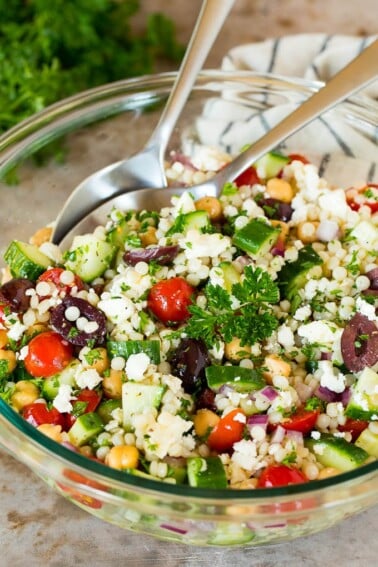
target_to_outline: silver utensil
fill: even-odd
[[[68,246],[75,235],[91,231],[100,224],[106,223],[108,214],[114,207],[123,210],[158,210],[162,207],[169,205],[172,196],[188,191],[197,199],[204,196],[218,196],[226,182],[234,179],[249,166],[288,137],[334,106],[373,81],[378,78],[378,40],[376,40],[351,62],[333,77],[328,83],[299,106],[266,134],[210,179],[203,183],[185,188],[172,187],[159,189],[141,189],[129,192],[107,202],[95,210],[81,221],[62,241],[62,246]]]
[[[166,185],[163,160],[166,147],[172,131],[190,93],[196,78],[235,0],[204,0],[191,38],[174,85],[158,124],[146,145],[141,151],[126,159],[108,166],[96,172],[80,183],[67,200],[57,218],[52,238],[53,242],[58,243],[68,231],[86,215],[107,200],[121,194],[126,190],[148,187],[160,188]]]

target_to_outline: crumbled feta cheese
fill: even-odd
[[[309,305],[306,305],[297,309],[294,315],[294,319],[296,319],[299,321],[304,321],[310,317],[312,312],[311,313],[311,309]]]
[[[256,462],[257,450],[256,443],[250,440],[242,440],[233,444],[233,453],[231,459],[232,462],[237,464],[244,469],[253,472],[251,471],[255,470]]]
[[[79,369],[75,376],[75,380],[79,388],[83,389],[87,388],[91,390],[95,388],[102,380],[102,378],[96,370],[92,368],[87,369]]]
[[[278,328],[277,335],[277,340],[284,348],[289,349],[293,348],[295,343],[293,331],[288,326],[283,324]]]
[[[134,312],[135,308],[132,302],[129,298],[125,297],[113,297],[108,294],[103,294],[104,298],[98,302],[98,308],[104,312],[106,316],[111,322],[115,323],[129,319]]]
[[[329,344],[333,344],[338,336],[342,330],[333,323],[329,321],[314,321],[300,326],[297,331],[299,336],[305,339],[310,343]]]
[[[321,436],[320,432],[315,430],[311,432],[311,437],[316,440],[319,440]]]
[[[17,320],[16,322],[12,324],[8,331],[8,338],[12,340],[17,341],[21,338],[27,327]]]
[[[138,381],[142,380],[145,372],[147,369],[151,361],[149,357],[144,353],[131,354],[127,360],[125,369],[127,376],[129,380]]]
[[[196,211],[195,204],[193,198],[190,194],[190,192],[185,192],[174,202],[173,216],[176,217],[180,214],[184,214]]]
[[[368,318],[369,320],[374,321],[378,321],[378,317],[376,315],[376,310],[374,305],[369,303],[361,298],[362,297],[357,297],[356,302],[356,307],[357,311]]]
[[[333,366],[331,361],[328,360],[318,361],[318,368],[314,374],[320,379],[320,385],[327,388],[332,391],[338,393],[342,393],[345,389],[345,376],[335,368]]]
[[[72,389],[70,385],[65,384],[61,384],[59,387],[57,396],[55,398],[52,405],[61,413],[70,413],[73,408],[71,401],[75,399],[75,396],[72,396]]]
[[[349,211],[349,207],[346,201],[345,192],[343,189],[334,189],[334,190],[326,192],[319,197],[318,202],[321,209],[330,217],[334,217],[339,218],[344,220],[347,219]]]
[[[219,234],[205,234],[201,233],[197,230],[192,229],[188,231],[185,237],[179,239],[178,244],[185,252],[185,256],[189,259],[204,257],[218,257],[228,249],[231,248],[231,241],[229,237]]]
[[[193,426],[193,422],[185,420],[177,415],[173,415],[166,411],[162,411],[155,422],[150,425],[147,434],[149,438],[145,440],[146,450],[154,454],[159,458],[163,458],[168,455],[173,456],[181,456],[177,454],[178,446],[181,447],[185,453],[188,447],[183,447],[183,436],[188,433]],[[195,442],[191,436],[186,435],[184,439],[193,441],[193,449]],[[190,448],[191,443],[188,444]],[[173,451],[175,454],[171,455]]]

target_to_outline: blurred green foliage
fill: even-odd
[[[179,62],[183,55],[183,46],[177,44],[173,22],[162,14],[153,14],[148,17],[145,30],[138,35],[133,31],[131,18],[140,10],[140,0],[0,0],[0,133],[51,103],[75,93],[104,83],[152,72],[158,59],[163,58]]]

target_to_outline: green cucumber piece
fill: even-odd
[[[290,160],[290,158],[276,152],[269,152],[256,161],[254,165],[256,169],[258,176],[262,179],[267,179],[272,178],[277,176],[283,168]]]
[[[228,292],[232,292],[232,286],[237,283],[240,283],[241,275],[232,263],[227,261],[222,261],[218,267],[222,270],[225,288]]]
[[[238,366],[224,366],[214,365],[206,368],[205,372],[207,383],[210,389],[217,391],[224,385],[230,386],[238,392],[245,393],[255,391],[263,388],[266,384],[265,380],[259,372],[254,369],[250,369]]]
[[[280,229],[272,226],[272,225],[262,219],[254,218],[249,221],[244,227],[234,233],[233,242],[237,247],[253,256],[262,256],[270,250],[277,240],[280,233]]]
[[[122,385],[122,397],[123,419],[124,426],[128,428],[132,426],[132,417],[137,414],[142,414],[149,411],[154,408],[158,409],[161,404],[162,398],[166,388],[163,386],[144,384],[129,381]]]
[[[369,421],[370,420],[378,420],[378,374],[370,368],[365,368],[361,373],[351,388],[351,396],[344,412],[349,418]]]
[[[211,225],[208,213],[202,210],[198,210],[187,213],[179,214],[176,218],[174,223],[171,228],[167,231],[166,236],[170,236],[174,234],[180,233],[185,234],[189,230],[197,230],[201,232],[207,230]]]
[[[254,539],[255,535],[253,530],[247,527],[235,524],[226,524],[222,525],[218,525],[218,526],[215,532],[211,534],[210,539],[206,542],[211,545],[222,546],[240,545],[248,543]]]
[[[369,428],[366,428],[359,436],[355,441],[355,445],[363,449],[370,455],[378,459],[378,434],[373,433]]]
[[[37,246],[17,240],[13,240],[9,245],[4,255],[5,261],[9,267],[11,273],[14,278],[26,278],[32,281],[36,281],[40,275],[48,269],[52,264],[52,260],[47,256],[41,252]]]
[[[64,384],[66,385],[75,386],[76,383],[75,380],[76,371],[80,362],[76,360],[69,364],[60,372],[54,375],[43,380],[41,391],[44,398],[50,401],[54,400],[57,395],[59,390],[59,386]]]
[[[187,459],[187,472],[189,485],[194,487],[222,489],[227,488],[227,480],[225,470],[221,459],[217,456],[204,458],[200,457],[191,457]]]
[[[102,275],[109,267],[114,257],[117,248],[112,244],[104,240],[97,238],[94,234],[77,235],[73,241],[70,249],[65,254],[65,267],[75,273],[85,282],[89,282]]]
[[[107,350],[110,357],[113,358],[117,356],[120,356],[126,359],[133,354],[145,353],[150,359],[153,364],[160,364],[160,350],[161,346],[159,340],[128,340],[124,341],[107,341]]]
[[[100,417],[97,413],[92,412],[88,412],[83,414],[78,417],[68,432],[69,441],[76,446],[80,446],[84,445],[91,439],[102,431],[104,427],[104,425]]]
[[[278,283],[283,297],[289,300],[293,300],[301,288],[303,288],[311,276],[311,272],[314,267],[319,266],[323,264],[323,260],[312,247],[311,245],[307,245],[299,250],[298,257],[295,261],[289,262],[284,265],[278,275]]]
[[[333,467],[343,472],[352,470],[364,464],[370,455],[362,448],[352,443],[348,442],[343,438],[326,434],[317,439],[309,439],[305,441],[306,447],[310,449],[316,457],[319,462],[326,467]]]
[[[113,418],[111,414],[114,410],[122,407],[121,399],[108,399],[101,402],[98,407],[96,411],[100,417],[104,424],[109,423]]]
[[[118,248],[122,248],[124,252],[124,245],[127,237],[131,232],[129,220],[126,220],[126,218],[122,218],[117,222],[112,227],[107,234],[106,238],[109,243]]]

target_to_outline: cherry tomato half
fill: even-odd
[[[367,206],[371,209],[372,213],[378,212],[378,184],[370,184],[361,188],[351,188],[346,191],[346,199],[348,204],[351,209],[357,211],[363,206]]]
[[[187,308],[192,302],[192,296],[194,292],[194,288],[187,283],[186,280],[180,277],[176,277],[156,283],[150,290],[148,298],[148,307],[156,317],[166,324],[170,323],[174,324],[182,322],[187,319],[190,315]]]
[[[292,153],[288,155],[288,156],[290,160],[290,163],[294,161],[300,161],[304,164],[309,164],[310,162],[306,157],[301,154],[296,153]]]
[[[28,352],[24,360],[25,367],[28,373],[35,377],[48,377],[61,371],[71,360],[73,356],[72,346],[56,332],[52,331],[47,331],[39,334],[32,338],[28,345]]]
[[[59,267],[55,267],[47,270],[39,276],[38,282],[51,282],[57,287],[59,291],[64,293],[66,295],[71,293],[73,287],[77,287],[78,291],[84,289],[84,284],[80,278],[75,274],[72,283],[66,284],[61,282],[61,275],[65,270]]]
[[[252,167],[249,167],[238,176],[234,181],[238,188],[244,185],[250,185],[259,184],[262,182],[261,181],[254,166],[250,166]]]
[[[57,484],[60,489],[64,492],[68,494],[72,499],[90,508],[97,509],[102,508],[102,502],[96,498],[89,495],[84,494],[75,488],[66,485],[59,482]],[[63,470],[63,475],[72,482],[83,485],[88,486],[95,489],[106,491],[106,487],[103,485],[80,474],[75,471],[68,469]]]
[[[307,482],[308,480],[304,474],[300,470],[281,464],[271,465],[266,468],[259,477],[257,487],[260,488],[266,488],[284,486]]]
[[[280,423],[283,428],[287,430],[297,431],[305,434],[312,430],[315,425],[320,412],[318,409],[314,410],[310,410],[300,409],[289,417],[288,419]]]
[[[41,402],[35,402],[25,406],[22,411],[22,415],[27,422],[36,427],[41,425],[46,424],[60,425],[65,430],[65,416],[54,407],[49,408],[45,403]]]
[[[355,441],[359,436],[368,426],[370,422],[355,419],[347,418],[345,424],[338,426],[339,431],[351,433],[352,437],[352,441]]]
[[[86,389],[81,390],[76,396],[76,399],[72,401],[73,409],[74,414],[75,412],[75,405],[78,404],[84,403],[86,404],[85,409],[80,413],[87,413],[94,412],[99,404],[101,400],[101,395],[95,390]],[[67,425],[69,429],[76,420],[76,416],[72,414],[67,414]]]
[[[246,417],[242,410],[238,409],[235,409],[224,415],[212,430],[207,440],[209,447],[219,453],[227,452],[231,450],[234,444],[242,439],[246,421]]]

